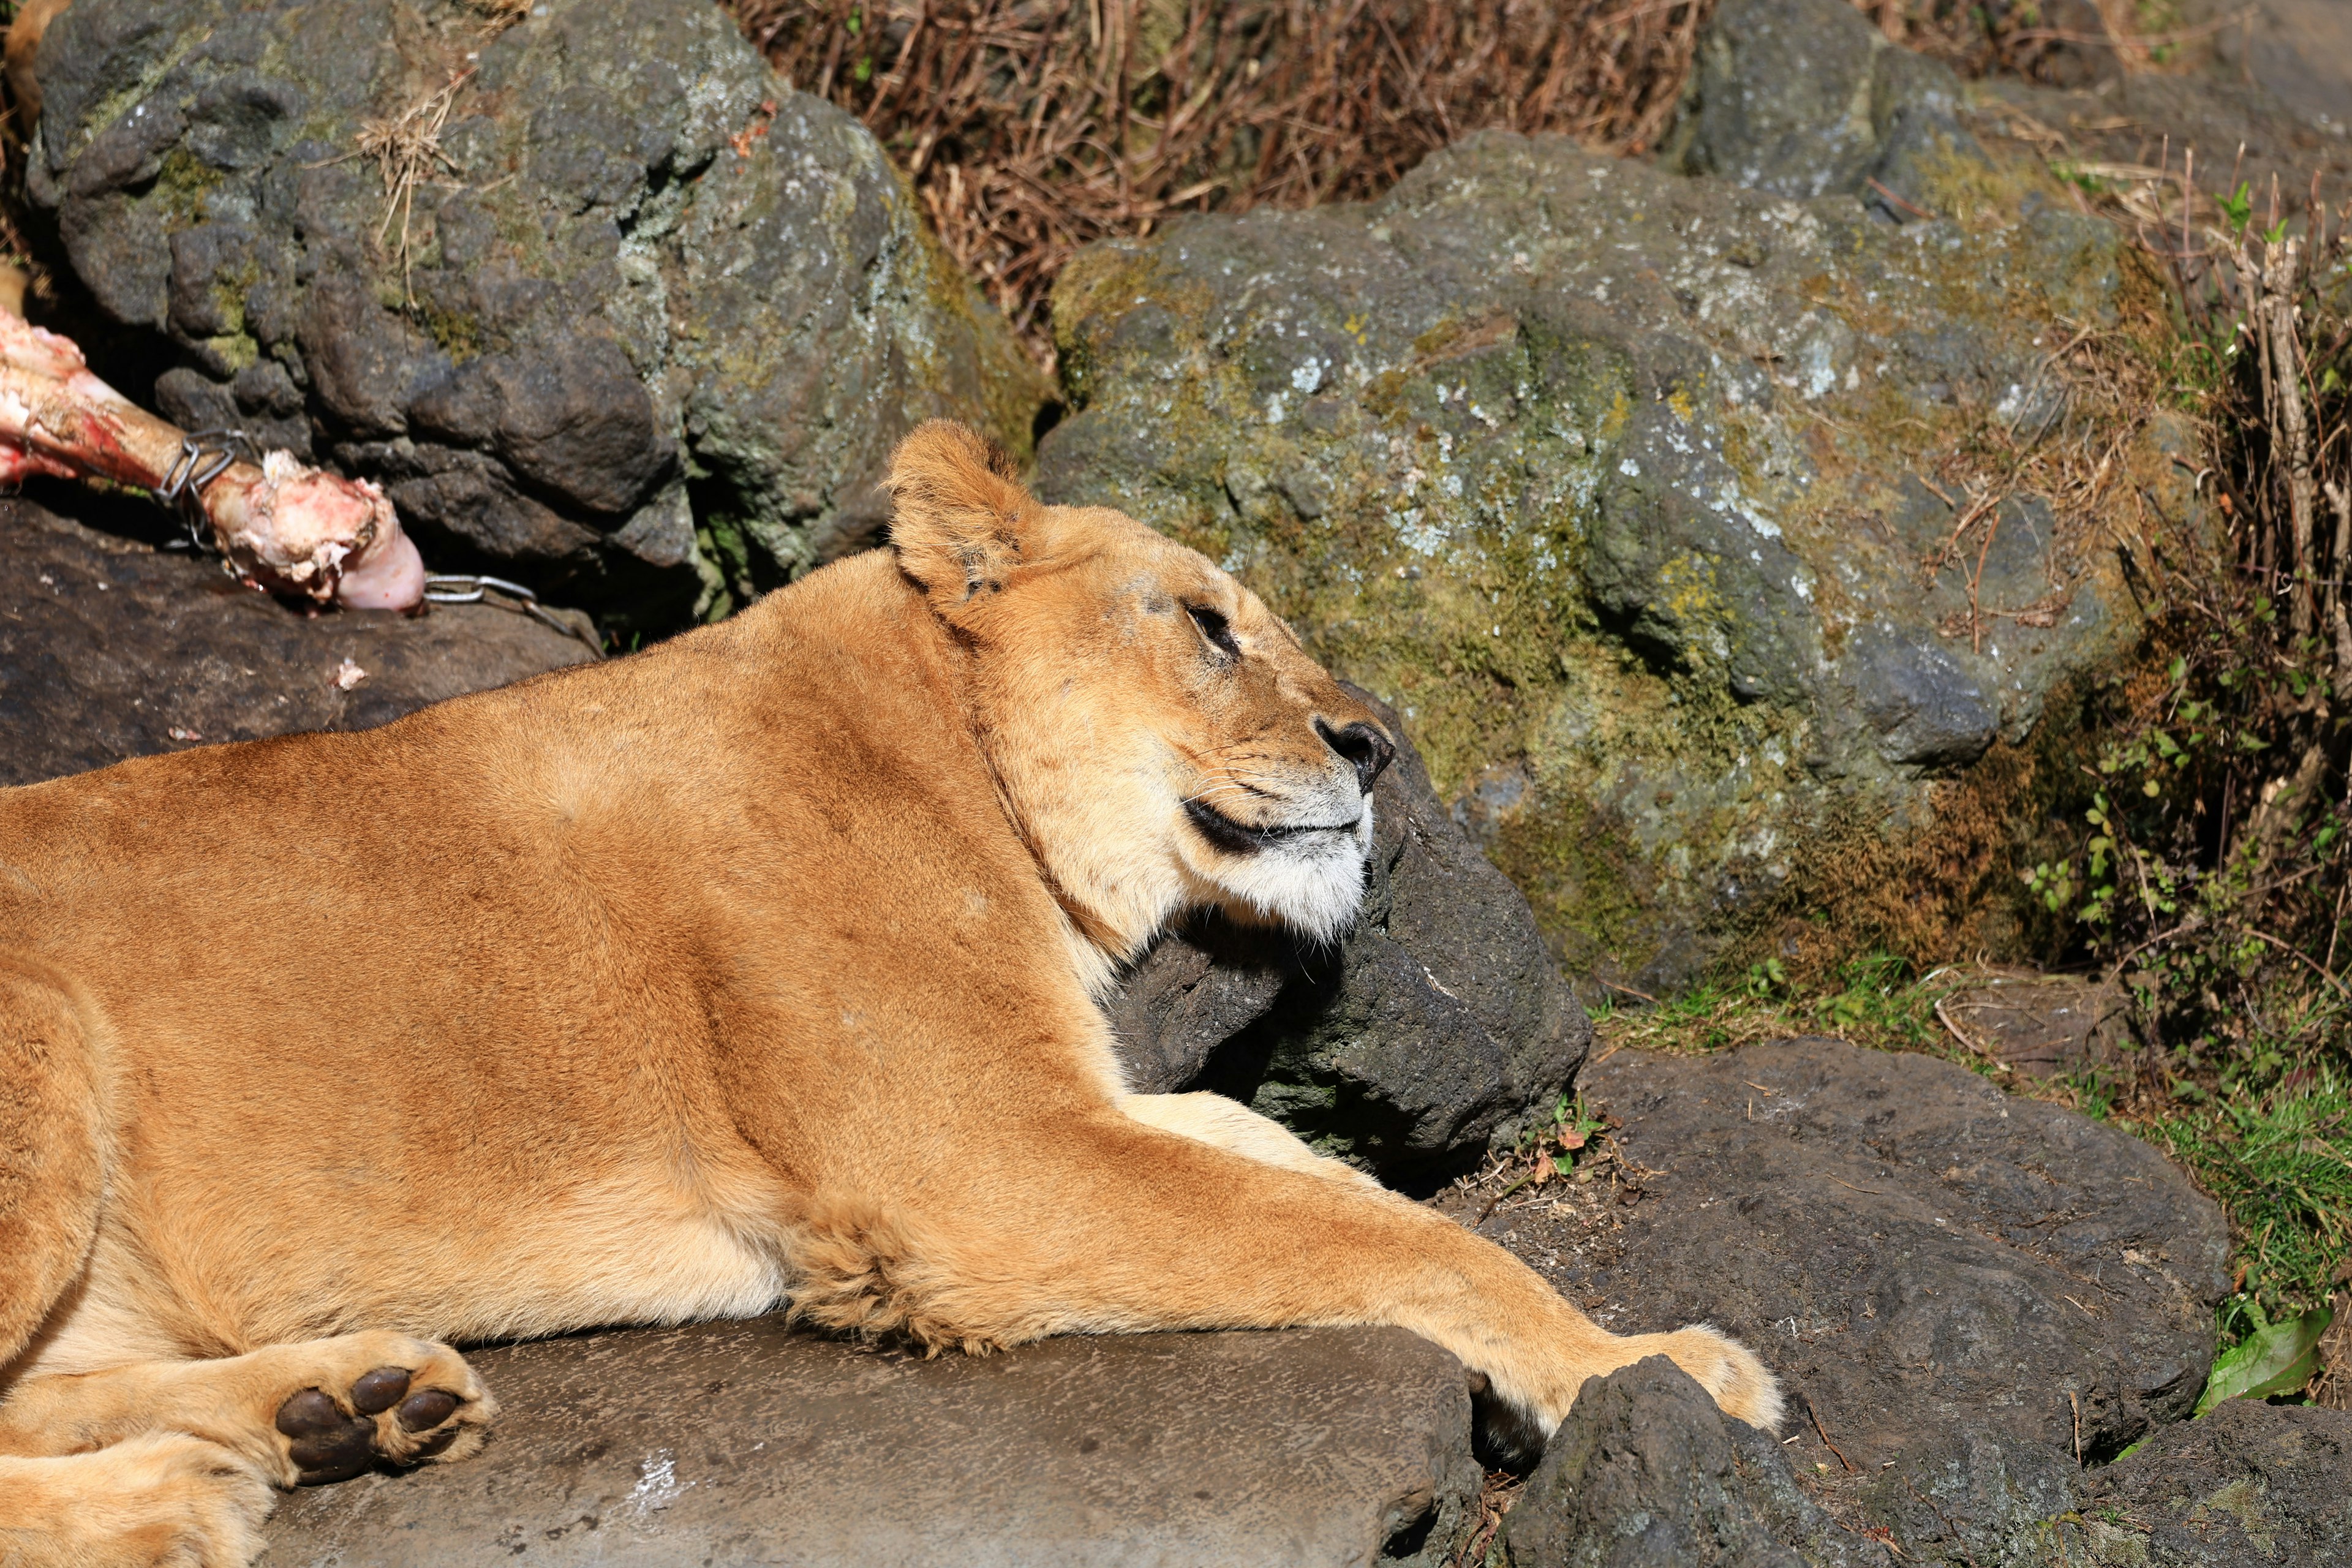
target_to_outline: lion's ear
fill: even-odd
[[[896,500],[889,535],[902,569],[923,587],[942,614],[1003,588],[1013,571],[1041,559],[1045,510],[1018,483],[1011,459],[1000,449],[961,423],[934,419],[917,427],[896,449],[885,484]]]

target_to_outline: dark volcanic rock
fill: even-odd
[[[1398,1329],[1061,1338],[982,1360],[953,1354],[931,1361],[791,1333],[774,1320],[609,1332],[474,1353],[504,1413],[484,1452],[462,1463],[304,1491],[284,1501],[268,1531],[272,1568],[406,1568],[410,1565],[772,1563],[808,1568],[1087,1568],[1172,1564],[1276,1568],[1444,1563],[1475,1507],[1481,1475],[1469,1449],[1469,1401],[1458,1362]]]
[[[1799,1489],[1774,1438],[1722,1415],[1710,1397],[1681,1369],[1664,1357],[1653,1357],[1587,1384],[1507,1517],[1511,1568],[1891,1568],[1894,1560],[1882,1544],[1845,1532]]]
[[[1923,202],[1937,162],[1976,152],[1974,141],[1959,123],[1962,86],[1949,68],[1894,46],[1846,0],[1727,0],[1715,14],[1697,56],[1685,111],[1669,137],[1663,155],[1685,173],[1714,175],[1783,196],[1811,197],[1840,192],[1854,195],[1890,217],[1906,216],[1897,201]]]
[[[1790,1398],[1788,1458],[1814,1473],[1832,1505],[1889,1528],[1915,1557],[1995,1563],[2009,1534],[2069,1509],[2082,1459],[2097,1462],[2190,1411],[2211,1363],[2211,1310],[2225,1289],[2226,1228],[2220,1210],[2148,1144],[2050,1104],[2011,1098],[1965,1069],[1931,1058],[1800,1039],[1690,1059],[1619,1051],[1582,1075],[1583,1094],[1616,1116],[1639,1192],[1560,1184],[1547,1205],[1499,1212],[1486,1226],[1614,1331],[1656,1331],[1706,1320],[1744,1340],[1782,1377]]]
[[[591,658],[584,644],[523,616],[484,605],[438,606],[420,618],[352,610],[307,616],[238,584],[216,565],[92,531],[20,499],[0,501],[0,786],[20,784],[204,742],[255,739],[299,731],[366,728],[432,702],[522,679]],[[344,690],[335,678],[347,659],[366,672],[364,679]]]
[[[2085,1479],[2077,1509],[2042,1531],[2037,1563],[2143,1563],[2148,1568],[2230,1568],[2258,1563],[2275,1568],[2334,1568],[2352,1561],[2352,1413],[2303,1406],[2276,1406],[2242,1399],[2223,1403],[2202,1419],[2158,1432],[2139,1450]]]
[[[1168,938],[1142,961],[1109,1008],[1132,1089],[1148,1092],[1209,1087],[1252,1104],[1326,1152],[1355,1158],[1389,1175],[1409,1178],[1458,1165],[1517,1135],[1520,1112],[1532,1106],[1547,1112],[1583,1060],[1591,1037],[1590,1020],[1559,976],[1522,895],[1478,852],[1436,801],[1419,755],[1406,741],[1373,791],[1375,837],[1360,921],[1335,948],[1305,948],[1280,935],[1213,921]],[[1402,736],[1394,714],[1358,689]]]
[[[383,483],[436,565],[483,563],[646,625],[664,625],[866,542],[882,521],[873,483],[894,439],[928,414],[961,415],[1022,446],[1044,386],[1001,322],[922,234],[911,198],[868,133],[845,114],[776,80],[721,10],[704,0],[548,0],[491,38],[477,5],[393,0],[80,0],[45,36],[39,66],[46,96],[28,188],[54,218],[77,279],[135,343],[178,360],[155,381],[155,402],[183,424],[235,425]],[[364,126],[406,115],[460,76],[437,137],[446,160],[390,220],[380,168],[356,151]]]

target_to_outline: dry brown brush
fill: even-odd
[[[2145,559],[2158,616],[2154,663],[2109,689],[2096,784],[2076,855],[2035,868],[2035,889],[2053,910],[2074,913],[2097,956],[2136,983],[2158,1035],[2178,1047],[2168,1069],[2185,1077],[2262,1084],[2344,1060],[2352,1015],[2343,920],[2352,900],[2352,205],[2332,212],[2314,194],[2294,204],[2242,187],[2201,193],[2184,178],[2170,189],[2150,184],[2125,199],[2142,207],[2142,242],[2174,268],[2187,321],[2179,385],[2200,404],[2212,433],[2200,487],[2224,524],[2212,531],[2176,529],[2154,534]]]
[[[908,173],[942,241],[1043,353],[1045,297],[1062,264],[1079,246],[1107,236],[1137,234],[1176,212],[1309,205],[1379,195],[1429,152],[1478,128],[1568,132],[1598,146],[1633,151],[1654,142],[1671,120],[1708,0],[728,0],[750,36],[794,86],[834,100],[869,125]]]

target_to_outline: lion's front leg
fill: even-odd
[[[345,1479],[380,1463],[400,1465],[462,1458],[478,1448],[496,1403],[469,1366],[447,1346],[393,1332],[364,1332],[263,1347],[243,1355],[209,1360],[139,1362],[87,1373],[31,1377],[12,1389],[0,1409],[0,1455],[67,1456],[121,1444],[157,1431],[189,1434],[236,1455],[259,1477],[283,1487]]]
[[[1735,1417],[1770,1429],[1781,1414],[1775,1380],[1751,1352],[1706,1327],[1623,1338],[1604,1332],[1510,1254],[1434,1213],[1372,1187],[1214,1146],[1193,1131],[1175,1135],[1105,1107],[952,1151],[959,1181],[818,1195],[799,1230],[795,1311],[835,1328],[907,1331],[929,1344],[980,1350],[1060,1332],[1366,1324],[1401,1325],[1439,1343],[1488,1380],[1491,1394],[1545,1434],[1562,1420],[1585,1381],[1655,1353],[1675,1360]],[[1019,1151],[1000,1163],[991,1149]]]

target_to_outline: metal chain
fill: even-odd
[[[509,580],[483,574],[427,574],[424,598],[432,604],[458,604],[485,603],[522,615],[582,643],[600,660],[605,656],[602,645],[579,627],[560,618],[541,606],[534,590]],[[486,596],[492,592],[507,596],[512,603]]]

